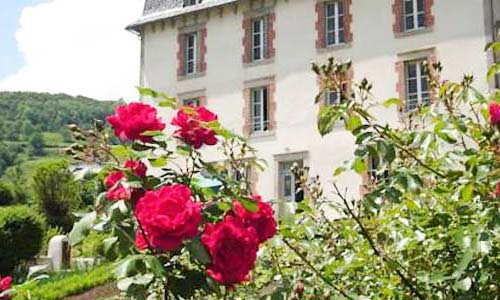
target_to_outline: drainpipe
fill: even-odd
[[[494,6],[494,0],[490,0],[489,3],[489,7],[491,14],[490,23],[492,34],[491,38],[493,42],[498,40],[499,36],[498,37],[499,31],[496,22]],[[495,88],[500,88],[500,76],[497,74],[494,78],[494,82]],[[493,62],[500,62],[499,60],[499,56],[497,52],[492,52],[493,58]]]

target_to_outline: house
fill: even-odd
[[[300,200],[302,193],[296,193],[295,181],[289,169],[293,163],[310,166],[312,174],[321,176],[328,197],[334,168],[351,159],[354,146],[354,138],[339,125],[332,134],[322,138],[316,130],[317,107],[313,100],[320,89],[316,76],[311,70],[311,61],[324,62],[330,55],[342,60],[352,59],[353,65],[352,80],[369,79],[373,84],[373,94],[379,101],[396,97],[406,99],[406,111],[431,101],[422,66],[424,60],[441,61],[444,66],[443,78],[459,82],[464,74],[473,74],[478,88],[485,92],[499,82],[487,82],[486,75],[488,67],[495,58],[484,53],[484,46],[494,39],[500,23],[500,1],[496,0],[146,0],[143,16],[126,28],[140,36],[142,46],[140,84],[178,97],[183,104],[203,104],[218,114],[222,124],[234,131],[249,137],[250,143],[268,163],[268,168],[255,178],[257,190],[265,199],[285,198],[291,200]],[[359,193],[362,177],[349,172],[336,180],[340,186],[347,187],[354,197]],[[396,108],[388,109],[380,107],[375,109],[375,115],[381,120],[395,124],[403,117]],[[337,92],[333,91],[323,97],[326,105],[338,102]],[[207,150],[208,159],[215,161],[221,159],[215,152]]]

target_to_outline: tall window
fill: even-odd
[[[261,60],[265,58],[265,50],[266,45],[265,41],[266,35],[266,23],[264,18],[260,18],[258,19],[252,20],[252,60],[254,61]]]
[[[430,93],[428,83],[428,79],[424,69],[424,63],[423,59],[418,61],[410,61],[405,63],[405,71],[406,93],[406,111],[410,111],[415,109],[419,106],[424,105],[430,105]]]
[[[404,0],[404,27],[405,31],[420,29],[425,27],[425,3],[424,5],[425,0]]]
[[[340,105],[343,101],[342,97],[342,93],[347,93],[349,87],[348,83],[343,83],[341,86],[341,90],[339,89],[327,89],[325,92],[325,96],[324,101],[325,99],[325,105]]]
[[[185,63],[185,71],[186,75],[192,74],[196,73],[197,69],[198,49],[198,32],[191,32],[193,33],[188,33],[184,35],[185,54],[184,56],[185,60],[184,65]]]
[[[382,181],[388,179],[389,175],[389,171],[387,167],[382,168],[380,160],[381,159],[377,156],[370,156],[368,160],[368,173],[371,185]]]
[[[296,179],[294,175],[291,170],[292,166],[296,163],[300,168],[303,167],[303,161],[287,161],[283,162],[279,162],[279,197],[286,200],[299,202],[304,199],[304,195],[303,191],[300,187],[300,183]]]
[[[199,3],[202,3],[202,0],[184,0],[184,7],[195,5]]]
[[[263,132],[269,130],[269,115],[268,111],[269,111],[268,107],[269,103],[268,98],[268,87],[258,87],[260,88],[255,88],[251,90],[251,110],[252,108],[251,120],[252,132]]]
[[[344,4],[342,0],[339,0],[326,3],[325,8],[326,44],[328,46],[340,44],[345,42],[344,33]]]
[[[182,100],[182,105],[185,106],[191,106],[195,107],[200,106],[200,99],[198,98],[187,98]]]

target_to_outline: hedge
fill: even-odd
[[[45,224],[43,218],[32,209],[26,206],[8,206],[6,207],[0,207],[0,274],[4,275],[12,272],[17,264],[24,260],[32,258],[39,253],[41,248],[45,230]]]

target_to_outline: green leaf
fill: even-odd
[[[403,102],[401,99],[397,98],[391,98],[387,100],[385,100],[382,104],[383,106],[387,108],[394,105],[401,106],[402,106]]]
[[[356,173],[361,174],[362,174],[367,171],[366,163],[365,163],[364,159],[357,157],[359,158],[356,158],[353,164],[353,168]]]
[[[130,153],[129,148],[123,145],[116,145],[111,147],[111,152],[113,155],[114,156],[120,160],[122,160],[126,159],[130,157]]]
[[[243,206],[243,207],[249,211],[253,212],[257,212],[258,210],[258,208],[257,201],[247,198],[242,198],[238,200]]]
[[[470,278],[468,277],[465,278],[456,282],[453,287],[454,287],[455,290],[462,291],[467,291],[471,288],[472,284],[472,282]]]
[[[141,134],[143,136],[153,137],[163,135],[163,132],[161,131],[146,131]]]
[[[69,239],[72,246],[74,246],[80,243],[89,233],[97,217],[96,212],[92,212],[83,216],[79,221],[75,223],[69,235]]]
[[[163,157],[158,157],[160,158],[149,159],[149,162],[153,167],[158,168],[164,167],[167,163],[167,158]]]
[[[346,122],[346,129],[350,131],[353,131],[362,125],[362,122],[360,117],[356,115],[353,115],[349,117]]]
[[[461,198],[463,201],[468,202],[472,199],[473,194],[474,190],[474,185],[471,183],[469,183],[462,188],[460,192]]]
[[[321,135],[324,136],[332,131],[336,122],[338,118],[338,117],[335,111],[336,108],[333,106],[324,106],[320,108],[320,110],[317,123],[318,130]]]
[[[208,252],[201,242],[200,238],[196,236],[188,245],[188,249],[192,256],[198,261],[203,264],[208,265],[211,263],[211,259],[209,254]]]

